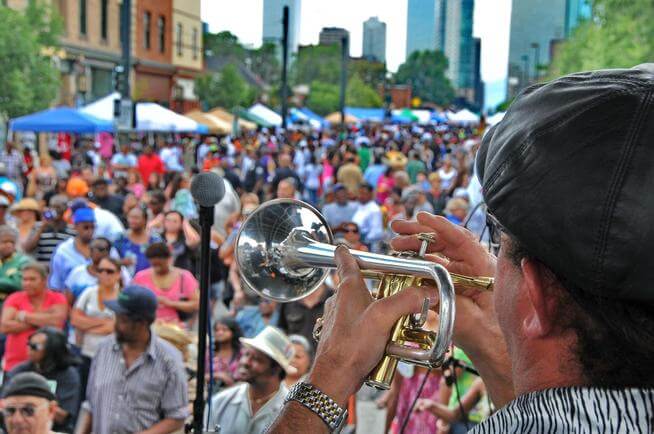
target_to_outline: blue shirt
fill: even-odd
[[[50,274],[48,284],[51,289],[63,291],[66,287],[65,282],[71,271],[78,266],[83,265],[87,265],[91,262],[90,258],[86,258],[83,254],[78,251],[75,246],[75,237],[68,239],[60,244],[55,251],[51,259],[50,268]]]
[[[117,250],[121,258],[131,257],[135,260],[135,264],[129,266],[130,275],[133,276],[138,272],[147,268],[150,267],[150,263],[146,257],[145,252],[148,246],[153,243],[162,242],[162,240],[160,236],[156,234],[150,235],[148,242],[144,244],[137,244],[131,241],[124,233],[119,239],[115,241],[114,246]]]
[[[268,324],[265,323],[258,306],[254,305],[255,306],[245,306],[237,312],[235,319],[241,330],[243,332],[243,336],[247,338],[253,338],[267,326],[265,325],[277,325],[279,320],[279,311],[275,310]]]
[[[372,165],[367,168],[366,169],[363,175],[365,182],[369,184],[373,187],[376,187],[377,183],[379,179],[386,171],[388,167],[382,164]]]

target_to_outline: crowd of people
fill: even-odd
[[[198,210],[189,191],[192,176],[203,171],[215,171],[223,177],[227,193],[216,208],[211,247],[211,343],[210,347],[206,417],[210,428],[218,425],[223,433],[261,433],[280,412],[288,389],[307,375],[315,353],[312,329],[339,281],[334,272],[316,292],[301,300],[282,305],[260,297],[242,282],[233,250],[240,225],[260,204],[275,198],[301,199],[318,208],[333,231],[335,242],[360,250],[388,253],[393,232],[389,223],[398,218],[414,219],[420,211],[438,214],[484,238],[485,222],[480,204],[481,188],[471,169],[483,128],[445,125],[394,125],[389,123],[354,125],[320,131],[307,129],[246,131],[236,137],[190,136],[133,137],[116,146],[115,152],[103,155],[92,138],[79,137],[68,155],[54,146],[45,154],[9,142],[0,156],[0,285],[4,422],[6,428],[29,426],[38,434],[49,420],[54,431],[88,433],[181,432],[190,415],[196,379],[199,242]],[[402,364],[390,390],[382,393],[366,389],[353,396],[349,424],[362,432],[459,433],[488,417],[491,410],[483,382],[476,377],[465,354],[455,348],[449,366],[431,371]],[[384,423],[369,426],[370,415]],[[24,395],[25,404],[12,403]]]

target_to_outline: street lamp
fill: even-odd
[[[534,81],[537,81],[539,78],[539,74],[540,52],[540,47],[539,43],[535,42],[533,42],[530,47],[534,49]]]

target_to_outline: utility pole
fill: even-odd
[[[339,106],[341,118],[341,122],[344,130],[345,130],[345,105],[347,81],[347,71],[349,55],[349,35],[343,35],[341,42],[342,54],[342,58],[340,88],[340,95]]]
[[[121,65],[116,67],[116,72],[119,78],[119,84],[118,89],[121,95],[121,99],[117,102],[118,107],[114,106],[114,112],[117,128],[119,130],[132,130],[135,126],[135,110],[132,103],[131,98],[130,76],[132,63],[131,56],[131,14],[132,4],[131,0],[123,0],[121,8],[121,21],[122,23],[120,36],[122,49],[122,56]]]
[[[289,20],[289,6],[283,6],[283,19],[282,26],[283,30],[282,41],[282,53],[283,57],[282,62],[282,75],[281,98],[281,106],[282,128],[286,130],[287,126],[288,104],[288,84],[287,80],[288,60],[288,42]]]

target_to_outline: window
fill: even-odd
[[[108,0],[101,0],[101,37],[104,41],[108,39]]]
[[[79,29],[80,35],[86,35],[87,33],[87,1],[85,0],[79,0]]]
[[[181,23],[177,23],[176,33],[177,33],[176,39],[177,47],[177,55],[180,56],[182,55],[182,46],[183,30],[182,25]]]
[[[160,53],[164,53],[165,51],[165,18],[162,16],[160,16],[157,23],[158,30],[158,34],[159,48]]]
[[[149,50],[151,46],[151,41],[150,39],[151,33],[150,29],[151,25],[151,16],[150,12],[145,12],[143,18],[143,26],[144,34],[143,32],[144,44],[144,48],[148,50]]]
[[[192,44],[193,58],[194,60],[198,58],[198,32],[197,28],[194,28],[193,31],[192,40]]]

